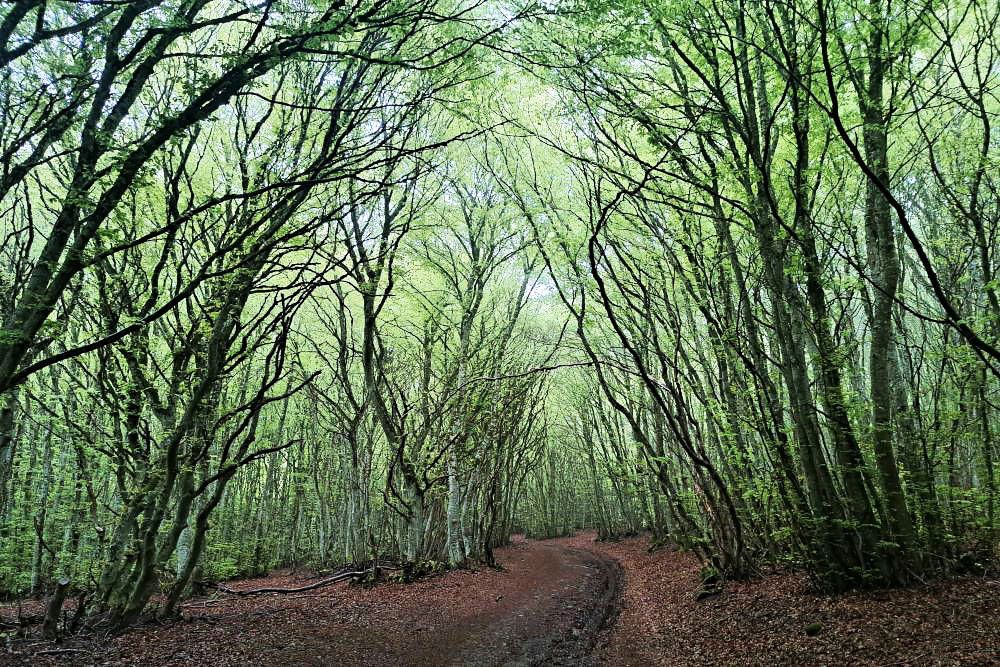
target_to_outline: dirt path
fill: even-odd
[[[529,551],[524,564],[530,566],[530,579],[512,590],[493,611],[478,618],[474,626],[460,630],[469,634],[462,651],[445,662],[451,665],[570,665],[597,664],[591,656],[594,646],[615,619],[623,584],[621,569],[616,561],[587,551],[554,544],[539,544]]]
[[[369,618],[360,632],[338,629],[331,632],[320,630],[305,639],[294,649],[273,655],[278,662],[327,665],[341,661],[345,664],[370,665],[404,664],[423,665],[571,665],[596,664],[588,659],[601,633],[613,619],[622,585],[621,570],[613,559],[564,545],[530,542],[502,553],[506,575],[480,582],[483,572],[476,575],[476,581],[454,581],[461,572],[438,581],[466,591],[467,597],[451,595],[417,597],[390,613]]]
[[[596,665],[595,646],[614,620],[623,588],[623,574],[616,560],[573,545],[522,540],[496,554],[506,570],[459,571],[407,585],[387,584],[366,590],[355,586],[337,585],[308,594],[193,600],[184,607],[184,621],[141,627],[108,641],[77,641],[63,646],[70,651],[56,655],[37,655],[46,646],[19,645],[20,657],[0,654],[0,664],[211,665]],[[287,573],[233,585],[246,589],[268,586],[290,587],[307,581]]]

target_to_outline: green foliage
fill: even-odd
[[[0,239],[0,593],[41,593],[64,574],[114,616],[164,593],[172,605],[193,581],[246,576],[284,565],[396,567],[402,581],[482,558],[516,532],[543,539],[595,528],[601,540],[652,531],[654,542],[688,549],[703,561],[706,584],[752,574],[769,563],[804,567],[819,587],[879,586],[951,571],[983,571],[998,557],[998,491],[998,146],[988,133],[998,121],[996,3],[856,7],[850,3],[559,2],[533,6],[394,0],[355,7],[281,1],[222,22],[227,2],[194,13],[175,0],[139,12],[120,37],[113,26],[132,5],[42,3],[11,23],[2,84]]]

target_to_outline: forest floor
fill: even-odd
[[[699,587],[699,566],[693,555],[663,548],[650,554],[648,537],[636,537],[617,542],[593,542],[593,534],[554,541],[575,548],[589,548],[622,564],[626,579],[619,620],[598,650],[601,662],[610,665],[869,665],[882,667],[912,665],[1000,665],[1000,581],[994,578],[966,577],[903,589],[867,591],[831,596],[812,593],[805,577],[797,573],[774,573],[750,582],[729,582],[721,595],[696,602],[693,594]]]
[[[908,589],[821,597],[811,592],[801,575],[783,573],[744,583],[730,583],[722,595],[698,602],[691,594],[698,588],[698,565],[690,555],[666,549],[650,553],[644,536],[611,543],[594,542],[592,533],[575,537],[541,542],[520,540],[496,553],[505,570],[457,571],[405,585],[390,583],[368,589],[341,583],[305,593],[242,597],[220,594],[187,602],[181,621],[143,625],[110,640],[84,636],[57,646],[28,640],[9,640],[0,664],[69,665],[776,665],[1000,665],[1000,581],[970,577]],[[233,589],[301,586],[315,581],[308,573],[281,571],[267,577],[230,584]],[[17,607],[0,607],[0,623],[10,623]]]

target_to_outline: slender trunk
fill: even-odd
[[[868,245],[869,269],[874,283],[871,325],[872,329],[869,358],[872,410],[872,434],[876,463],[887,506],[888,526],[888,541],[896,545],[891,549],[905,559],[914,546],[913,528],[893,448],[893,419],[892,362],[894,358],[893,310],[899,279],[899,265],[892,226],[890,205],[875,182],[867,181],[865,224]],[[879,0],[872,2],[875,12],[869,46],[867,91],[860,97],[864,124],[863,136],[866,158],[875,175],[886,188],[889,184],[888,150],[886,131],[887,124],[883,109],[885,63],[883,59],[883,14]],[[902,578],[902,572],[896,572],[896,578]]]

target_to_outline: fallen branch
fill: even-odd
[[[294,588],[279,588],[269,587],[244,591],[228,588],[217,583],[214,588],[223,592],[244,597],[248,596],[271,593],[300,593],[309,591],[348,579],[374,573],[374,568],[369,570],[355,571],[341,573],[310,585]]]

